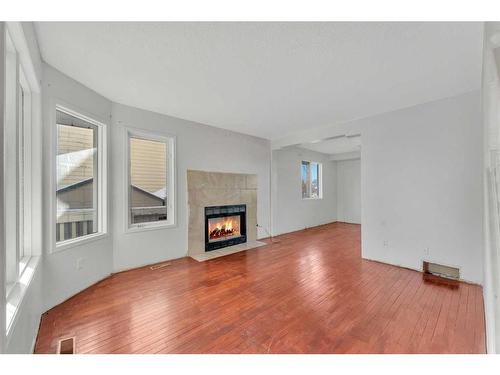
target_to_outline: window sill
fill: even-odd
[[[13,291],[15,286],[16,286],[16,283],[12,282],[6,284],[6,299],[8,300],[12,291]]]
[[[40,259],[40,256],[32,256],[27,263],[17,282],[13,286],[9,293],[6,303],[6,326],[7,338],[9,339],[11,332],[11,328],[13,327],[25,295],[31,283]]]
[[[31,257],[29,256],[23,256],[19,263],[19,268],[21,276],[22,274],[26,268],[26,267],[31,259]]]
[[[66,240],[56,244],[52,251],[54,253],[67,250],[76,247],[82,246],[89,243],[107,238],[110,235],[107,233],[94,233],[96,234],[87,235],[83,237],[69,240]]]
[[[136,225],[126,228],[125,233],[128,234],[138,233],[147,231],[158,230],[166,229],[175,228],[177,227],[176,223],[163,223],[161,224],[152,224]]]
[[[306,198],[302,197],[302,200],[321,200],[324,198],[322,197],[314,197]]]

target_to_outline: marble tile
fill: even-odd
[[[250,174],[246,175],[246,188],[249,189],[257,189],[258,187],[258,176],[254,174]]]
[[[208,177],[207,173],[205,172],[192,170],[188,170],[187,175],[188,189],[201,189],[209,186]]]
[[[232,183],[234,188],[241,189],[245,189],[246,187],[247,182],[246,181],[246,175],[242,174],[233,174],[233,181]]]
[[[257,202],[257,190],[244,189],[246,190],[241,190],[240,193],[242,203],[244,203],[248,205],[252,205],[256,206]]]

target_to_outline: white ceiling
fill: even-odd
[[[310,150],[327,154],[338,154],[351,152],[360,151],[361,147],[361,136],[354,136],[352,137],[342,136],[340,137],[336,137],[334,138],[311,143],[304,143],[299,145],[300,147],[305,148]]]
[[[113,101],[223,128],[271,139],[278,139],[296,131],[338,123],[398,109],[480,88],[482,37],[483,24],[479,23],[74,23],[44,22],[35,24],[43,59],[52,66]]]

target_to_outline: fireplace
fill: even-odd
[[[205,251],[210,251],[246,242],[247,241],[246,230],[246,205],[230,205],[224,206],[205,207]]]

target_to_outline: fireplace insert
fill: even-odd
[[[205,251],[210,251],[246,242],[247,241],[246,232],[246,205],[228,205],[226,206],[221,206],[205,207]]]

